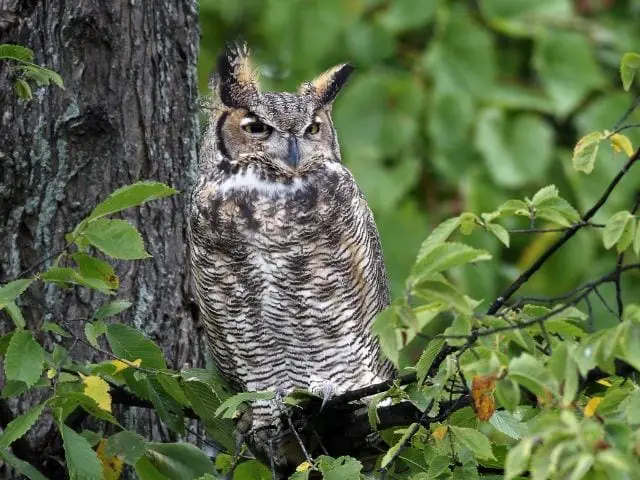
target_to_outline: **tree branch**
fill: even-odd
[[[526,270],[499,296],[489,308],[487,312],[488,315],[493,315],[506,303],[517,290],[528,281],[530,277],[540,269],[553,254],[557,251],[582,228],[588,223],[607,200],[612,192],[632,166],[637,162],[640,157],[640,147],[629,158],[623,167],[609,184],[601,196],[593,207],[582,216],[581,222],[569,228],[562,237],[552,245]]]

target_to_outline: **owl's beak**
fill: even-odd
[[[299,162],[299,150],[296,136],[291,135],[288,140],[288,154],[287,163],[294,168],[296,168]]]

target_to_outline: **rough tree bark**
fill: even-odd
[[[65,91],[52,87],[35,91],[31,102],[17,101],[7,80],[8,66],[0,64],[0,239],[0,282],[4,282],[64,246],[64,236],[101,200],[118,187],[145,179],[162,181],[186,193],[196,168],[198,132],[196,74],[198,35],[196,0],[111,1],[53,2],[33,0],[0,0],[0,43],[19,43],[34,50],[37,63],[59,72],[66,84]],[[141,328],[161,346],[171,367],[203,364],[203,343],[189,302],[185,237],[185,194],[125,214],[141,231],[152,259],[119,265],[117,269],[121,282],[120,297],[133,302],[133,308],[116,320]],[[30,328],[48,320],[84,318],[105,301],[104,296],[85,291],[33,286],[19,303]],[[154,414],[144,409],[131,409],[123,414],[127,425],[150,438],[165,439]],[[29,438],[35,451],[44,453],[53,436],[45,424]],[[93,352],[76,345],[74,354],[94,359]],[[9,404],[14,413],[24,411],[25,404]],[[0,330],[8,329],[8,317],[1,316]],[[5,383],[0,372],[0,386]]]

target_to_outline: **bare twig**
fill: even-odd
[[[38,268],[45,264],[47,262],[63,254],[68,250],[72,243],[67,243],[64,247],[56,251],[43,259],[42,259],[30,267],[17,274],[15,277],[4,280],[3,283],[7,283],[19,279],[28,275]]]

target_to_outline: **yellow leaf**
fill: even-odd
[[[613,147],[616,152],[624,152],[627,156],[631,156],[634,152],[632,144],[628,137],[622,134],[618,133],[611,135],[610,139]]]
[[[85,376],[81,375],[84,386],[84,394],[94,399],[99,407],[104,410],[111,412],[111,397],[109,393],[109,384],[101,378],[97,376]]]
[[[51,368],[47,370],[46,374],[48,379],[53,379],[57,374],[57,370],[53,368]]]
[[[440,441],[444,439],[446,435],[448,430],[448,426],[440,426],[433,431],[433,437],[438,441]]]
[[[611,387],[612,385],[612,383],[605,379],[601,379],[596,382],[596,383],[600,384],[606,387]]]
[[[96,452],[102,464],[103,476],[103,480],[118,480],[120,477],[124,466],[124,462],[119,456],[108,456],[106,453],[106,439],[101,439],[96,450]]]
[[[311,468],[311,464],[308,462],[306,461],[297,466],[296,471],[297,472],[304,472],[310,469]]]
[[[584,413],[585,417],[593,417],[598,406],[602,400],[602,397],[592,397],[588,402],[584,409]]]
[[[113,360],[108,363],[112,364],[116,367],[116,371],[113,373],[117,373],[131,367],[140,367],[141,363],[141,359],[137,359],[132,362],[119,360]]]

